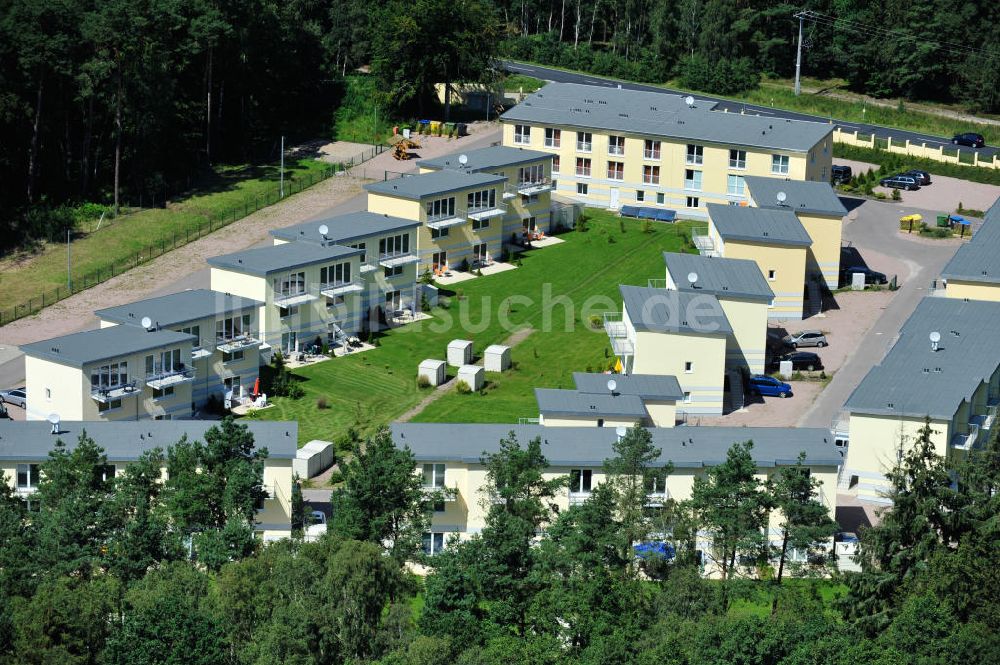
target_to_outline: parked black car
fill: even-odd
[[[833,165],[831,171],[831,178],[832,184],[843,184],[849,182],[853,175],[852,169],[850,166],[842,165]]]
[[[952,142],[955,145],[961,145],[976,148],[980,148],[985,146],[985,139],[981,134],[969,132],[960,134],[953,137]]]
[[[798,371],[802,370],[811,371],[823,369],[823,365],[819,356],[815,353],[809,352],[798,351],[784,354],[778,357],[771,362],[775,370],[783,360],[792,362],[792,369]]]
[[[909,175],[898,174],[893,176],[881,179],[880,184],[885,187],[900,189],[910,190],[910,191],[919,189],[920,185],[919,181],[916,177]]]
[[[919,185],[923,186],[932,184],[931,175],[925,171],[917,169],[912,169],[901,174],[901,175],[913,177],[917,179]]]
[[[841,270],[841,284],[845,285],[850,283],[852,279],[851,275],[855,273],[861,273],[865,275],[865,285],[872,285],[877,284],[881,285],[887,283],[887,279],[885,274],[871,269],[865,266],[850,266]]]

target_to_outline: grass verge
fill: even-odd
[[[649,278],[661,278],[664,271],[662,251],[690,251],[690,223],[655,224],[647,235],[638,220],[621,220],[606,211],[591,210],[588,232],[573,231],[559,237],[566,242],[524,254],[518,269],[460,283],[448,298],[450,307],[434,309],[434,320],[415,323],[382,334],[377,349],[295,370],[306,393],[298,400],[274,398],[275,407],[258,413],[258,417],[274,420],[298,420],[301,443],[312,439],[335,440],[353,427],[362,435],[410,410],[432,391],[416,387],[416,366],[425,358],[444,358],[447,343],[454,338],[471,339],[478,354],[490,344],[504,342],[514,330],[530,327],[536,330],[511,350],[516,368],[507,373],[487,375],[488,384],[484,390],[470,394],[446,393],[417,416],[415,421],[496,422],[516,423],[519,417],[537,417],[534,387],[571,387],[572,371],[602,371],[613,361],[605,331],[592,327],[589,316],[620,309],[619,283],[645,285]],[[318,397],[325,397],[330,407],[321,411],[316,406]]]

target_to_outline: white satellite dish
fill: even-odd
[[[690,284],[693,285],[698,281],[698,275],[697,273],[692,271],[687,276],[687,278]]]
[[[607,382],[607,387],[609,391],[613,393],[616,389],[617,388],[617,384],[615,380],[610,378]]]
[[[623,438],[627,433],[627,428],[624,426],[619,425],[616,429],[616,433],[618,437],[619,438]]]
[[[54,425],[59,424],[60,420],[60,416],[56,413],[50,413],[47,417],[47,421]]]
[[[941,337],[940,333],[936,331],[932,331],[929,335],[930,343],[931,341],[931,346],[933,351],[938,351],[938,345],[940,341]]]
[[[687,96],[686,96],[684,100],[686,104],[689,108],[693,107],[695,103],[695,99],[693,96],[689,95]]]
[[[776,194],[776,198],[779,205],[780,205],[784,204],[787,198],[787,196],[785,192],[784,191],[780,191]]]
[[[325,237],[328,233],[329,229],[327,225],[324,224],[319,226],[318,230],[321,235]]]
[[[147,316],[148,317],[143,317],[141,320],[141,324],[145,329],[149,329],[152,325],[152,320]]]
[[[467,165],[468,159],[467,155],[463,154],[461,154],[458,158],[459,163],[463,166]]]

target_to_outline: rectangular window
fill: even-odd
[[[479,220],[474,218],[472,222],[472,227],[473,231],[477,231],[488,228],[490,225],[490,219],[485,219]]]
[[[544,166],[540,165],[531,165],[533,166],[521,167],[519,169],[518,183],[522,184],[529,183],[527,184],[542,183],[545,181],[545,177]]]
[[[244,360],[245,356],[245,351],[241,349],[240,350],[234,351],[230,353],[223,353],[223,363],[236,362]]]
[[[429,463],[423,465],[423,486],[430,488],[445,488],[445,464],[441,463]]]
[[[642,190],[637,190],[636,193],[636,201],[639,202],[644,202],[645,200],[645,192]]]
[[[157,399],[174,395],[174,386],[170,386],[165,388],[153,390],[153,398]]]
[[[426,202],[426,213],[427,221],[433,221],[450,218],[455,216],[455,197],[447,197]]]
[[[299,308],[296,304],[295,306],[285,307],[279,307],[279,316],[282,318],[286,318],[298,315]]]
[[[624,179],[624,162],[610,161],[608,163],[607,178],[611,180],[616,180],[620,181]]]
[[[280,277],[273,278],[273,289],[276,298],[281,297],[286,297],[304,294],[306,291],[306,283],[305,272],[299,272]]]
[[[643,165],[643,184],[652,184],[656,185],[659,184],[660,174],[660,166]]]
[[[515,125],[514,132],[514,143],[519,144],[526,145],[530,144],[530,126],[524,125]]]
[[[590,177],[591,173],[591,158],[576,158],[576,175],[583,177]]]
[[[772,155],[772,159],[771,172],[774,174],[787,175],[789,172],[789,157],[786,155]]]
[[[448,264],[447,263],[447,253],[443,251],[439,252],[434,252],[432,255],[432,267],[436,270],[440,268],[446,268]]]
[[[201,342],[200,333],[200,326],[195,325],[182,328],[178,331],[180,332],[194,336],[197,340],[193,343],[195,346],[199,346]]]
[[[691,393],[689,392],[684,392],[683,395],[683,402],[688,404],[691,403]]]
[[[488,255],[488,243],[481,243],[479,244],[473,245],[472,250],[474,261],[485,262]]]
[[[224,390],[227,392],[232,391],[239,394],[241,385],[241,378],[238,374],[234,376],[225,378],[224,381]]]
[[[693,362],[691,361],[687,361],[686,360],[684,369],[685,373],[692,373],[693,371]]]
[[[656,203],[661,205],[665,203],[665,194],[661,192],[656,194]]]
[[[768,270],[768,280],[773,282],[776,278],[776,270],[772,269]]]
[[[703,146],[699,145],[688,144],[686,148],[686,163],[694,165],[703,165]]]
[[[666,494],[666,477],[662,470],[650,470],[644,479],[644,484],[647,494],[657,494],[661,495]]]
[[[685,189],[701,191],[702,187],[702,171],[691,169],[685,169],[685,180],[684,185]]]
[[[291,353],[297,350],[297,332],[288,332],[286,333],[282,333],[281,346],[281,351],[284,353]]]
[[[592,152],[592,133],[586,132],[577,132],[577,138],[576,147],[579,152]]]
[[[91,370],[91,385],[92,389],[101,390],[111,389],[129,383],[127,361],[115,362],[95,368]]]
[[[557,156],[553,156],[552,163],[552,173],[560,173],[560,156],[556,155]]]
[[[104,412],[119,408],[122,406],[122,400],[118,399],[110,400],[106,402],[98,402],[98,412]]]
[[[592,488],[592,470],[588,469],[573,469],[570,473],[570,484],[569,489],[571,493],[589,493]]]
[[[589,187],[587,183],[577,183],[577,195],[588,195]]]
[[[661,142],[653,140],[645,140],[644,145],[643,158],[649,160],[656,160],[660,159],[661,153]]]
[[[741,197],[745,195],[745,180],[743,176],[735,175],[727,175],[727,192],[729,195]]]
[[[379,240],[379,252],[380,258],[382,258],[408,254],[410,250],[410,234],[398,234],[400,235],[390,236]]]
[[[700,202],[699,197],[689,196],[686,199],[686,208],[697,208],[700,206]]]
[[[488,210],[492,209],[496,207],[496,189],[488,189],[468,193],[467,198],[467,212],[474,212]]]
[[[532,194],[527,196],[523,195],[521,197],[521,204],[525,206],[533,205],[539,202],[538,194]]]
[[[349,246],[354,249],[359,249],[362,251],[362,255],[360,257],[360,261],[362,264],[367,263],[366,243],[362,242],[363,243],[356,243]]]
[[[444,548],[445,541],[443,532],[426,532],[422,534],[422,548],[424,553],[429,556],[433,556],[441,552]]]
[[[229,317],[216,321],[216,338],[217,342],[221,342],[242,336],[251,334],[251,325],[252,315],[247,314]]]
[[[40,464],[18,464],[16,470],[17,479],[16,480],[17,490],[32,490],[37,488],[39,479],[39,474]]]
[[[445,228],[439,229],[431,228],[430,230],[432,239],[437,239],[443,237],[448,237],[450,233],[450,228]]]
[[[403,273],[403,265],[395,265],[397,266],[388,267],[384,268],[384,277],[388,278],[400,275]]]
[[[625,151],[625,136],[620,136],[610,135],[609,140],[608,155],[624,156]]]
[[[746,150],[729,149],[729,168],[734,169],[746,169]]]
[[[544,146],[550,148],[561,148],[561,130],[553,128],[546,128],[545,133]]]

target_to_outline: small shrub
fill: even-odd
[[[589,324],[592,329],[598,329],[602,328],[603,324],[603,320],[601,316],[595,314],[589,317]]]
[[[891,197],[893,201],[901,201],[902,197],[899,190],[894,188],[892,191]]]
[[[330,473],[328,481],[328,485],[337,485],[343,482],[344,478],[342,472],[335,470]]]
[[[875,192],[874,195],[876,199],[881,200],[886,200],[887,196],[882,192]]]
[[[619,224],[620,232],[625,234],[626,230],[625,219],[619,219]]]
[[[468,383],[463,380],[459,380],[456,384],[456,391],[460,394],[471,394],[472,390]]]
[[[585,214],[581,214],[576,223],[576,230],[581,233],[589,231],[589,220]]]
[[[465,299],[464,290],[465,289],[457,289],[456,292],[456,298],[460,301]]]
[[[316,405],[318,410],[325,410],[330,408],[327,398],[324,396],[320,396],[322,397],[317,398]]]
[[[642,221],[641,228],[642,233],[647,234],[651,234],[653,231],[653,226],[650,220],[647,219]]]
[[[419,279],[420,282],[428,285],[433,283],[434,279],[433,273],[429,270],[427,270],[423,273],[422,273]]]
[[[421,389],[425,389],[431,387],[431,383],[429,379],[426,375],[419,375],[417,379],[417,386]]]
[[[305,393],[304,389],[297,381],[293,381],[288,385],[287,396],[291,399],[299,399],[303,397]]]
[[[518,267],[522,267],[523,265],[523,261],[519,256],[514,264]]]
[[[469,262],[467,258],[463,258],[459,265],[457,269],[462,272],[468,272],[469,268]]]
[[[440,308],[445,310],[449,310],[451,306],[451,302],[450,298],[440,298],[438,304]]]
[[[607,238],[608,245],[609,244],[614,244],[617,242],[614,236],[609,235]]]
[[[475,272],[476,276],[480,277],[483,276],[482,270],[477,268]]]

